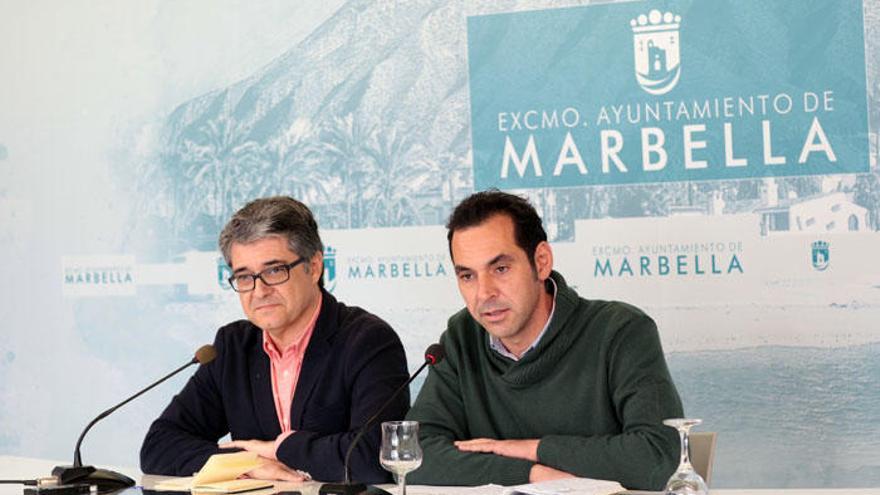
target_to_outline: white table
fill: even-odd
[[[714,489],[710,490],[710,495],[880,495],[880,488],[872,488],[868,489]],[[449,495],[449,492],[444,492],[444,487],[432,487],[407,485],[407,495]],[[663,492],[637,491],[629,491],[624,494],[641,495],[662,495]],[[391,485],[382,485],[382,487],[388,490],[394,495],[396,495],[396,489]],[[485,495],[497,495],[497,492],[489,492]]]
[[[57,465],[69,464],[69,461],[56,461],[12,456],[0,455],[0,479],[32,479],[49,475],[52,468]],[[711,495],[880,495],[880,488],[869,488],[865,489],[723,489],[711,490]],[[168,478],[148,475],[143,475],[137,468],[125,467],[99,466],[120,472],[134,479],[141,480],[142,485],[149,487],[158,480]],[[302,491],[303,495],[317,495],[321,483],[311,482],[302,484],[286,483],[278,483],[276,487],[277,491],[290,490],[297,490]],[[444,495],[455,488],[446,491],[441,487],[433,487],[410,485],[407,489],[408,495]],[[21,485],[0,485],[0,495],[19,495],[23,493]],[[395,495],[394,485],[382,485]],[[627,492],[634,494],[654,494],[657,492]],[[257,495],[263,492],[253,492],[249,495]],[[495,495],[490,492],[485,495]]]

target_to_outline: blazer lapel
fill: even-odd
[[[262,338],[259,338],[260,345],[253,350],[250,361],[250,375],[253,400],[257,421],[261,430],[267,439],[274,439],[281,433],[281,429],[276,412],[273,395],[269,360],[262,348]]]
[[[312,337],[306,350],[291,409],[291,424],[293,429],[299,429],[302,425],[302,419],[305,406],[310,400],[327,362],[332,356],[331,352],[332,348],[331,339],[338,327],[336,302],[335,298],[325,291],[322,291],[323,295],[322,308],[315,326]]]

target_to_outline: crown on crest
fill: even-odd
[[[681,16],[676,15],[669,11],[663,12],[654,8],[647,14],[642,14],[630,21],[631,26],[634,33],[655,32],[661,31],[678,30],[681,20]]]

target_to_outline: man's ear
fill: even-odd
[[[319,250],[312,257],[308,262],[310,269],[310,276],[316,285],[323,274],[323,252]]]
[[[543,241],[536,246],[534,259],[538,278],[542,281],[548,279],[553,268],[553,255],[551,247],[547,241]]]

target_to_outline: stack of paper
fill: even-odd
[[[253,479],[238,479],[238,477],[262,465],[263,461],[258,458],[257,454],[248,452],[237,452],[225,454],[216,454],[211,456],[199,472],[194,477],[179,478],[157,483],[154,489],[161,491],[191,491],[225,493],[236,493],[274,487],[271,482]]]
[[[585,478],[571,478],[507,487],[492,484],[473,487],[447,486],[413,486],[407,487],[408,494],[413,495],[609,495],[626,491],[619,483]]]
[[[509,487],[502,492],[502,495],[609,495],[624,491],[624,487],[617,482],[584,478],[567,478],[561,479]]]

